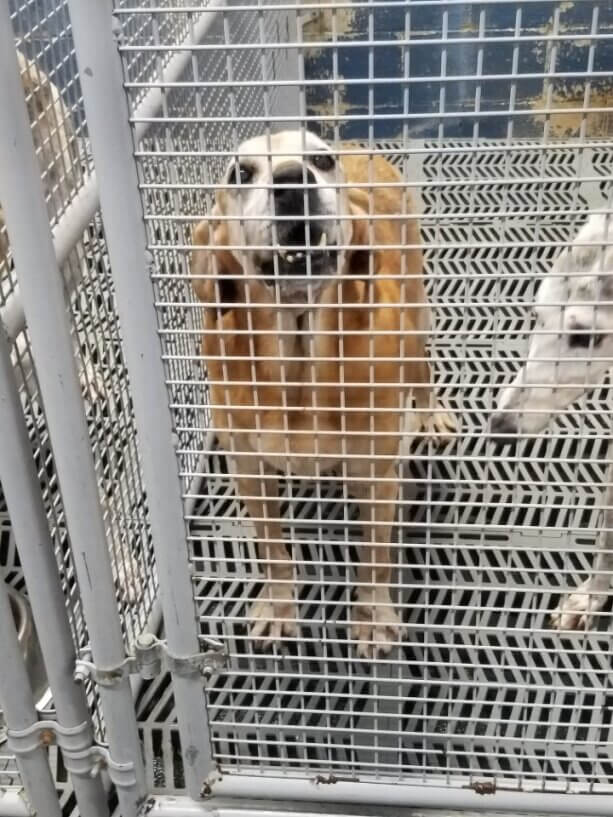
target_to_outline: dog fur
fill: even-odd
[[[41,169],[41,175],[51,217],[65,206],[74,187],[73,167],[77,154],[74,128],[71,115],[58,90],[41,68],[18,51],[17,55],[30,121],[32,125],[32,135]],[[5,228],[1,204],[0,205],[0,278],[7,267],[7,260],[9,249],[9,243]]]
[[[591,216],[579,231],[572,245],[560,254],[538,290],[535,306],[536,325],[530,338],[527,359],[511,385],[503,390],[491,423],[492,432],[502,443],[510,442],[519,434],[535,435],[541,432],[555,417],[590,389],[598,385],[613,364],[613,216],[599,214]],[[609,595],[613,565],[613,465],[609,466],[607,477],[604,523],[593,573],[575,591],[564,598],[552,615],[552,623],[557,629],[565,630],[588,626],[591,614],[602,609]],[[613,441],[609,449],[609,462],[613,456]]]
[[[314,302],[292,289],[284,303],[283,285],[277,299],[274,286],[257,267],[275,254],[267,197],[259,196],[257,205],[249,204],[250,190],[219,190],[211,222],[202,221],[193,232],[192,281],[199,299],[206,305],[202,349],[208,373],[213,424],[221,445],[235,456],[237,488],[256,527],[259,559],[266,573],[264,588],[250,610],[251,636],[265,644],[297,635],[294,569],[283,539],[277,481],[279,473],[288,472],[307,477],[331,471],[342,472],[359,504],[364,537],[357,569],[356,604],[351,608],[351,633],[361,657],[388,651],[401,638],[402,625],[390,598],[392,528],[398,496],[397,458],[408,414],[410,427],[419,425],[411,408],[413,399],[428,430],[442,437],[454,429],[454,419],[435,408],[425,343],[431,317],[422,276],[423,263],[418,220],[392,218],[415,210],[403,186],[398,171],[381,156],[344,155],[331,173],[321,172],[307,159],[304,171],[312,170],[323,218],[320,229],[328,232],[327,246],[345,242],[349,249],[338,251],[323,284],[304,276],[316,294]],[[269,185],[278,175],[278,168],[303,168],[301,132],[287,131],[271,136],[271,161],[256,156],[267,152],[264,136],[240,146],[238,160],[257,163],[257,177]],[[259,251],[224,249],[228,244],[244,244],[237,219],[246,212],[258,213],[264,223],[248,229],[247,244],[265,245]],[[330,148],[314,134],[305,134],[307,150],[327,152]],[[337,204],[333,184],[352,185],[339,191]],[[369,232],[368,214],[391,218],[374,218]]]

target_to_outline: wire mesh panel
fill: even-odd
[[[153,609],[157,588],[157,578],[153,563],[145,493],[141,478],[128,379],[125,370],[106,249],[105,235],[97,203],[96,189],[67,4],[53,0],[9,4],[23,86],[57,256],[65,281],[66,301],[72,324],[73,345],[93,452],[126,649],[145,628]],[[68,535],[62,499],[44,409],[32,357],[29,329],[25,320],[0,201],[0,322],[11,343],[11,353],[55,550],[75,646],[85,649],[89,641],[74,565],[73,550]],[[26,596],[37,591],[25,584],[16,546],[0,489],[1,536],[0,563],[4,579]],[[64,813],[70,815],[76,807],[60,753],[52,766]],[[95,685],[86,683],[97,739],[105,740],[106,729]],[[49,693],[38,704],[52,709]],[[16,765],[3,759],[3,769],[14,770]]]
[[[608,299],[578,344],[569,343],[563,300],[558,303],[557,349],[535,389],[552,389],[570,348],[601,360],[584,370],[569,399],[531,408],[545,418],[536,431],[491,420],[511,411],[500,398],[517,375],[533,342],[538,290],[588,217],[611,210],[611,84],[613,20],[609,3],[419,1],[410,4],[226,5],[200,39],[192,38],[189,63],[177,82],[164,82],[164,66],[187,47],[165,27],[170,13],[182,19],[181,32],[198,26],[200,8],[121,6],[121,13],[145,16],[142,41],[122,47],[127,92],[134,112],[145,89],[161,89],[164,104],[156,117],[133,116],[144,206],[154,258],[158,318],[185,494],[197,625],[202,636],[219,636],[228,647],[229,668],[209,682],[209,713],[216,759],[223,773],[263,773],[328,781],[349,779],[566,792],[610,792],[611,622],[607,609],[611,565],[604,564],[589,616],[565,599],[594,569],[595,553],[609,525],[604,514],[611,431],[605,315]],[[182,783],[169,692],[164,683],[145,692],[142,715],[157,723],[145,739],[155,785],[175,791]],[[600,274],[610,272],[609,237],[601,232],[585,240],[599,246]],[[430,326],[420,291],[419,241],[414,230],[419,215]],[[143,79],[137,55],[157,60],[155,78]],[[401,418],[407,408],[407,427],[384,430],[381,417]],[[376,344],[386,333],[405,338],[398,348]],[[569,282],[582,269],[577,259],[563,272]],[[382,314],[405,314],[386,331]],[[433,396],[422,367],[431,361]],[[337,337],[327,357],[319,341]],[[396,239],[383,238],[386,221]]]
[[[142,630],[153,603],[156,585],[148,540],[145,497],[140,475],[127,378],[123,362],[102,224],[99,213],[76,212],[84,227],[70,232],[65,215],[66,207],[78,192],[92,183],[92,170],[68,11],[65,3],[38,2],[14,3],[13,20],[24,86],[52,224],[62,233],[64,244],[59,248],[73,325],[74,349],[81,380],[117,582],[118,596],[123,609],[126,638],[131,641]],[[16,374],[21,383],[25,411],[32,431],[33,451],[40,469],[41,482],[52,527],[57,536],[58,554],[66,580],[66,593],[78,643],[82,645],[87,642],[65,529],[62,506],[31,356],[28,333],[24,323],[10,257],[10,247],[6,241],[0,261],[4,270],[2,277],[4,310],[2,317],[13,336]]]

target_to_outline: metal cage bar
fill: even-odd
[[[591,575],[589,556],[612,525],[599,511],[610,410],[604,385],[590,401],[559,413],[559,425],[533,446],[521,435],[516,453],[495,454],[489,428],[497,392],[523,352],[536,285],[588,215],[609,212],[610,98],[597,93],[611,60],[611,10],[598,2],[569,7],[562,3],[346,3],[228,5],[219,37],[192,51],[199,70],[168,85],[126,71],[128,95],[161,87],[168,101],[157,117],[131,117],[135,132],[147,120],[159,139],[137,146],[141,186],[159,294],[156,304],[184,481],[203,479],[187,522],[199,625],[226,637],[231,667],[207,689],[212,738],[224,780],[212,790],[255,796],[257,774],[281,797],[284,784],[299,796],[297,778],[347,778],[347,787],[315,786],[314,799],[358,797],[421,797],[414,786],[432,789],[430,804],[454,802],[455,792],[479,784],[551,791],[556,800],[534,799],[534,808],[561,809],[562,792],[594,792],[593,809],[609,808],[608,716],[610,627],[604,612],[578,633],[554,632],[547,621],[558,595],[572,592],[576,575]],[[376,223],[397,218],[422,225],[426,280],[434,321],[429,350],[438,388],[462,428],[439,450],[421,430],[403,453],[392,550],[400,572],[393,589],[410,636],[389,656],[360,665],[346,632],[357,582],[349,575],[361,540],[355,505],[350,506],[346,473],[308,472],[310,453],[275,460],[282,477],[282,504],[250,514],[244,506],[262,493],[262,461],[271,450],[292,449],[283,422],[269,432],[250,465],[240,464],[237,476],[250,480],[248,491],[237,489],[228,460],[247,451],[242,432],[260,433],[238,411],[223,452],[210,445],[211,436],[227,428],[211,415],[224,405],[223,390],[245,380],[254,360],[253,343],[229,355],[222,342],[253,335],[252,326],[221,325],[233,302],[221,293],[190,301],[187,255],[194,245],[188,231],[210,214],[214,195],[228,186],[228,168],[242,141],[258,131],[264,138],[249,156],[259,171],[248,187],[264,196],[280,189],[261,168],[272,163],[271,134],[285,126],[325,134],[334,154],[385,158],[402,173],[384,186],[415,196],[420,204],[411,213],[369,214],[369,249]],[[249,608],[271,563],[265,549],[288,544],[297,585],[299,633],[285,636],[273,654],[256,654],[256,636],[249,638]],[[265,407],[285,412],[290,390],[316,380],[307,367],[294,379],[287,367],[309,360],[307,325],[297,329],[290,319],[296,302],[275,303],[283,325],[258,329],[258,339],[280,339],[260,361],[281,366],[265,382],[280,389]],[[246,240],[244,231],[272,214],[245,193],[246,205],[210,218],[229,229],[234,256],[276,247],[278,239]],[[278,117],[267,101],[276,81],[299,92],[300,108]],[[298,77],[267,73],[267,65],[287,49],[301,61]],[[146,52],[161,59],[182,51],[176,42],[162,36],[146,42]],[[289,37],[274,25],[277,8],[296,11],[300,25]],[[162,27],[167,14],[193,12],[159,6],[142,11]],[[204,356],[198,344],[207,331],[222,337],[219,348]],[[302,335],[302,351],[285,355],[279,341]],[[194,324],[205,310],[219,311],[215,328]],[[362,789],[356,779],[387,781],[385,788]],[[290,153],[303,161],[308,154],[297,138]],[[512,808],[514,791],[489,801]],[[213,265],[201,272],[203,285],[218,277]],[[378,418],[396,407],[373,405],[369,411]],[[155,756],[170,764],[164,744]],[[338,194],[352,185],[328,183]],[[333,297],[319,312],[339,308]],[[259,304],[248,304],[254,322]],[[580,801],[562,807],[581,811]]]
[[[279,778],[266,781],[239,777],[220,797],[218,802],[212,800],[209,806],[220,817],[241,817],[248,814],[252,817],[267,817],[291,815],[301,815],[304,807],[304,817],[315,817],[308,810],[309,804],[325,803],[325,815],[347,815],[352,813],[351,807],[370,807],[369,813],[376,813],[379,808],[386,814],[395,813],[412,817],[415,809],[428,809],[422,816],[427,817],[431,809],[436,809],[435,814],[461,817],[466,811],[473,815],[482,811],[487,816],[493,808],[497,816],[507,812],[511,815],[535,813],[541,817],[546,814],[579,817],[607,817],[611,814],[612,798],[607,796],[546,794],[514,791],[498,792],[484,801],[484,795],[464,790],[452,790],[442,787],[407,787],[390,784],[367,784],[345,781],[325,786],[325,794],[311,782],[292,784],[290,797],[287,782]],[[197,817],[205,814],[202,807],[185,797],[157,796],[151,799],[153,803],[152,814],[156,817]],[[275,802],[275,810],[259,810],[257,806],[244,810],[246,803],[261,799]]]
[[[125,653],[114,593],[114,587],[92,458],[73,355],[62,279],[57,267],[23,95],[14,48],[12,28],[7,6],[3,6],[0,21],[0,57],[3,80],[0,97],[4,114],[0,121],[0,190],[32,343],[32,351],[43,397],[72,542],[76,570],[95,663],[102,669],[114,669],[124,661]],[[110,752],[114,761],[133,771],[133,781],[117,788],[124,817],[135,817],[145,793],[143,765],[129,681],[124,678],[113,688],[100,687]]]
[[[36,726],[38,715],[33,698],[32,691],[15,629],[7,589],[4,581],[0,579],[0,648],[2,652],[2,659],[0,663],[0,698],[9,732],[9,741],[12,732],[20,732]],[[46,748],[41,741],[33,751],[21,752],[18,744],[13,745],[28,800],[36,813],[50,817],[62,817],[55,786],[48,760]],[[0,792],[0,803],[3,798]]]
[[[99,206],[99,192],[96,172],[93,168],[85,177],[75,196],[62,213],[53,229],[54,247],[58,266],[63,267],[71,251],[81,238],[83,232],[90,223]],[[161,88],[178,80],[191,58],[190,52],[186,50],[175,54],[164,67],[160,81],[160,87],[151,87],[137,105],[135,113],[149,119],[157,114],[162,105],[163,95]],[[25,326],[25,318],[18,288],[9,295],[6,304],[0,304],[0,317],[10,338],[16,338]],[[218,3],[213,3],[198,15],[197,19],[184,43],[186,48],[204,38],[212,25],[216,11],[223,6],[223,0]],[[146,121],[137,127],[135,135],[136,140],[143,138],[150,127],[150,122]],[[77,286],[78,280],[71,269],[71,275],[67,277],[66,284],[69,290]]]
[[[69,3],[77,57],[80,67],[93,154],[99,178],[100,198],[117,298],[117,303],[140,443],[144,475],[148,493],[154,546],[157,560],[166,636],[170,652],[177,658],[186,658],[200,652],[195,626],[191,583],[186,556],[186,532],[168,400],[165,385],[150,277],[152,259],[148,251],[125,95],[123,91],[121,59],[117,47],[117,21],[110,13],[110,4],[77,0]],[[172,673],[189,793],[198,798],[213,767],[202,684],[199,674],[185,674],[178,671]]]
[[[20,559],[27,585],[34,590],[29,597],[60,727],[71,729],[81,728],[80,751],[87,751],[93,744],[93,731],[84,688],[72,681],[76,657],[61,582],[32,455],[31,447],[21,403],[14,378],[14,371],[5,337],[0,332],[0,479],[17,541]],[[109,812],[101,777],[92,778],[89,771],[80,774],[70,771],[80,813],[98,817],[108,817]]]

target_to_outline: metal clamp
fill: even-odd
[[[113,760],[106,746],[92,743],[92,733],[90,724],[86,721],[74,727],[65,727],[53,720],[42,720],[34,723],[24,730],[7,729],[7,733],[9,749],[17,756],[27,755],[41,746],[48,746],[54,744],[61,748],[65,767],[72,775],[96,777],[102,768],[106,768],[113,783],[118,786],[131,787],[137,783],[133,762],[118,763]]]
[[[205,639],[211,648],[206,652],[184,657],[174,656],[168,651],[167,642],[159,639],[151,633],[143,633],[135,640],[134,655],[126,657],[118,666],[106,669],[100,669],[93,662],[82,657],[77,660],[73,677],[76,682],[82,683],[88,679],[95,681],[98,685],[113,688],[130,675],[137,674],[146,680],[153,679],[165,670],[181,677],[191,677],[199,675],[208,680],[211,676],[227,667],[227,654],[224,644],[213,639]],[[81,650],[81,656],[91,655],[90,650]]]
[[[130,788],[136,785],[137,781],[133,762],[120,763],[112,760],[108,747],[100,744],[95,744],[83,750],[69,753],[64,750],[65,767],[72,773],[81,774],[89,773],[91,777],[97,776],[102,768],[106,769],[111,780],[116,786]]]

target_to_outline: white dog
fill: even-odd
[[[510,443],[517,434],[533,435],[542,431],[555,416],[592,387],[598,386],[613,363],[613,214],[592,215],[578,233],[572,245],[561,253],[539,289],[535,305],[536,325],[531,336],[527,359],[511,385],[503,390],[491,424],[492,432],[501,443]],[[552,622],[559,630],[587,626],[591,613],[599,611],[607,601],[613,567],[613,462],[608,469],[605,497],[605,523],[592,575],[560,603],[552,615]],[[613,440],[608,453],[613,454]]]

